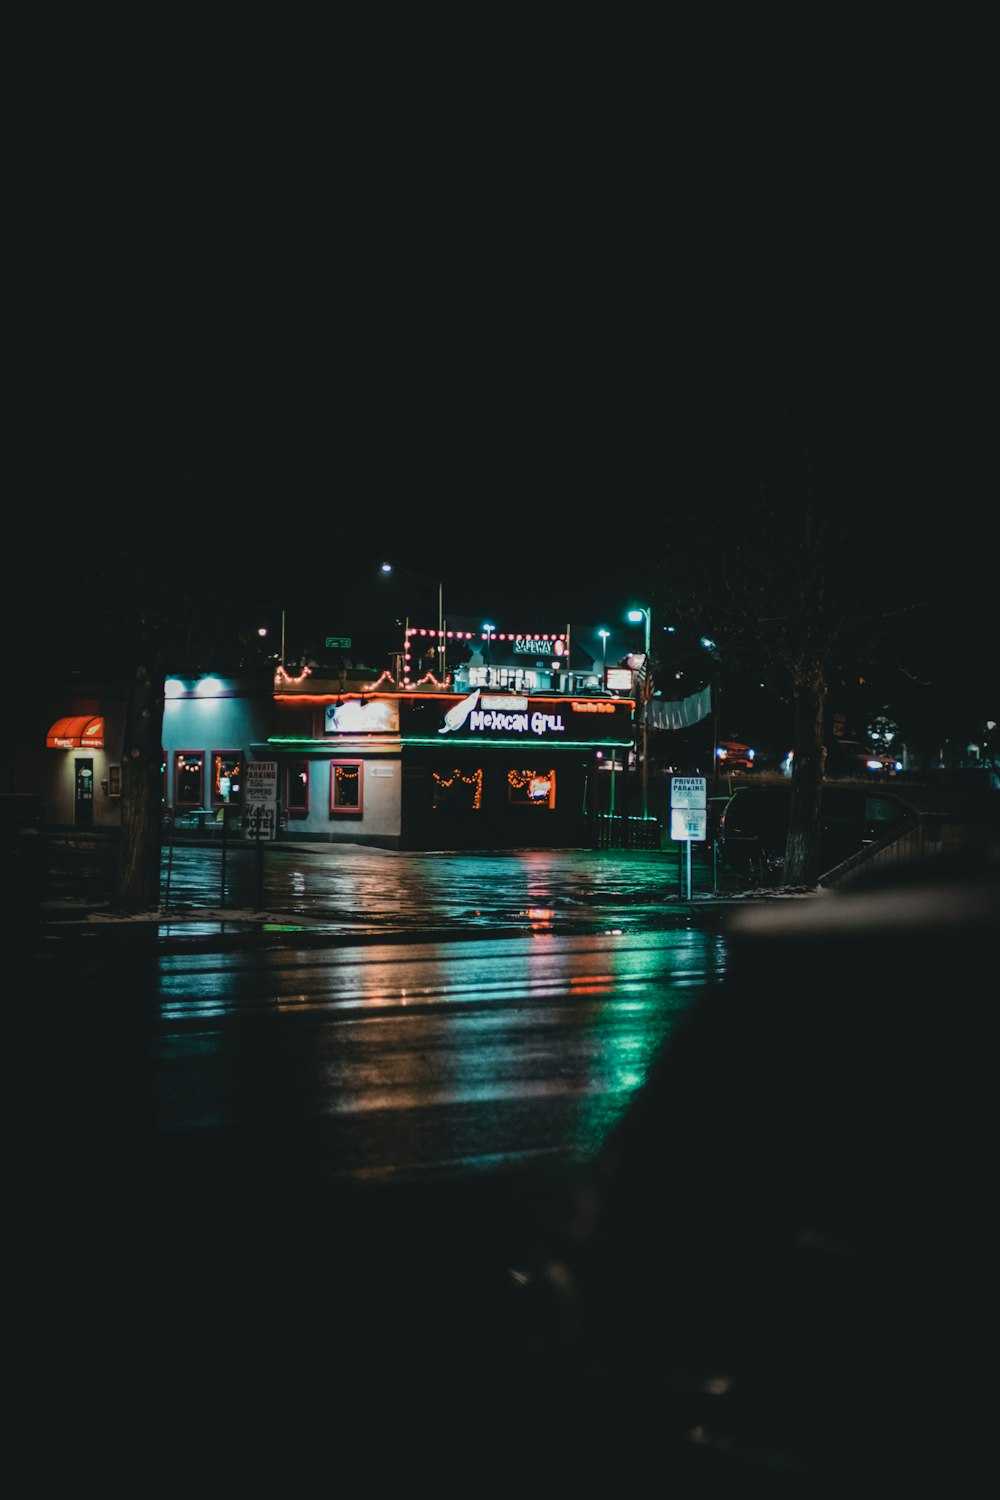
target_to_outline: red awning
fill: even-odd
[[[85,715],[58,719],[51,725],[46,737],[46,746],[53,748],[104,748],[104,717]]]

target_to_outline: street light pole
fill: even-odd
[[[713,767],[713,795],[718,795],[719,779],[719,730],[720,716],[719,711],[721,698],[720,659],[717,643],[709,636],[702,636],[700,640],[701,647],[706,650],[712,659],[711,692],[713,747],[712,755]]]
[[[648,707],[650,684],[650,656],[651,614],[649,606],[643,605],[629,610],[628,619],[635,624],[643,618],[645,629],[645,663],[643,687],[642,715],[642,815],[645,820],[648,815]]]
[[[486,685],[489,686],[491,679],[490,667],[491,657],[491,647],[493,635],[496,627],[490,623],[484,623],[482,627],[486,638],[486,644],[484,658]]]
[[[602,640],[602,675],[601,684],[602,690],[606,688],[606,665],[607,643],[609,631],[601,627],[598,632]]]
[[[438,659],[437,664],[441,682],[444,683],[446,672],[446,651],[443,606],[443,583],[439,581],[436,585],[432,579],[399,565],[398,570],[432,587],[436,586],[438,597]],[[387,574],[396,570],[393,564],[388,562],[382,562],[381,571]]]
[[[443,610],[443,585],[439,581],[438,586],[438,628],[439,646],[438,665],[441,683],[444,684],[446,672],[446,655]]]

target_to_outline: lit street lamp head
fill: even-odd
[[[399,571],[437,590],[438,612],[437,649],[437,668],[443,684],[446,676],[446,636],[443,606],[443,584],[432,580],[424,575],[401,566]],[[382,562],[381,567],[382,574],[391,574],[394,570],[394,565],[389,562]]]
[[[651,612],[648,605],[630,607],[627,613],[627,620],[634,624],[644,620],[645,652],[642,716],[642,815],[644,819],[648,816],[648,723],[649,715],[648,698],[652,687],[650,671],[651,667],[650,656]]]

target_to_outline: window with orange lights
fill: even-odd
[[[177,751],[174,758],[174,775],[175,805],[179,807],[200,807],[204,805],[204,771],[205,759],[203,751]]]
[[[346,815],[360,816],[363,812],[363,761],[337,760],[331,761],[330,816]]]
[[[530,769],[511,769],[507,772],[508,804],[516,808],[541,808],[554,809],[556,800],[556,773],[554,769],[528,768]]]
[[[212,806],[240,805],[242,798],[242,775],[243,759],[242,752],[234,750],[213,750],[210,761],[212,786]]]
[[[480,769],[433,771],[431,775],[432,795],[432,810],[448,814],[459,814],[482,810],[483,771]]]

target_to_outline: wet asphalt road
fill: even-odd
[[[589,1464],[591,1417],[531,1353],[554,1309],[532,1304],[537,1265],[564,1234],[584,1163],[591,1161],[681,1015],[721,974],[725,948],[715,921],[698,925],[669,902],[670,869],[657,856],[394,856],[372,851],[268,852],[264,887],[269,945],[261,949],[252,860],[229,858],[224,923],[202,917],[217,903],[221,850],[175,849],[166,921],[93,925],[70,919],[101,914],[96,883],[73,905],[63,890],[3,1002],[9,1272],[20,1291],[9,1348],[30,1381],[53,1392],[52,1351],[60,1373],[48,1406],[85,1417],[84,1445],[109,1418],[162,1452],[236,1431],[240,1447],[294,1431],[300,1444],[360,1442],[377,1466],[383,1445],[448,1442],[456,1455],[481,1433],[489,1474],[508,1457],[557,1446],[561,1478]],[[670,1366],[645,1367],[642,1305],[628,1314],[629,1381],[596,1361],[592,1395],[620,1420],[669,1409],[663,1436],[687,1457],[684,1435],[700,1405],[711,1344],[678,1312]],[[203,932],[208,948],[171,943],[169,935]]]
[[[50,1479],[56,1457],[134,1488],[267,1486],[296,1494],[323,1482],[378,1489],[403,1480],[459,1491],[665,1488],[683,1496],[896,1497],[915,1493],[931,1459],[958,1467],[984,1423],[992,1274],[977,1267],[994,1233],[983,1221],[989,1150],[988,1007],[959,973],[986,974],[995,944],[995,903],[983,909],[977,886],[864,894],[787,905],[740,950],[718,899],[689,908],[654,896],[663,870],[644,858],[647,903],[605,863],[600,916],[559,918],[554,882],[494,883],[495,900],[451,906],[448,929],[405,928],[386,904],[381,928],[315,890],[277,892],[268,943],[233,908],[238,947],[218,947],[221,924],[196,901],[167,927],[203,929],[209,947],[183,948],[146,923],[149,942],[97,941],[86,923],[31,950],[3,998],[4,1195],[9,1427]],[[936,1483],[936,1493],[975,1493],[965,1483]]]

